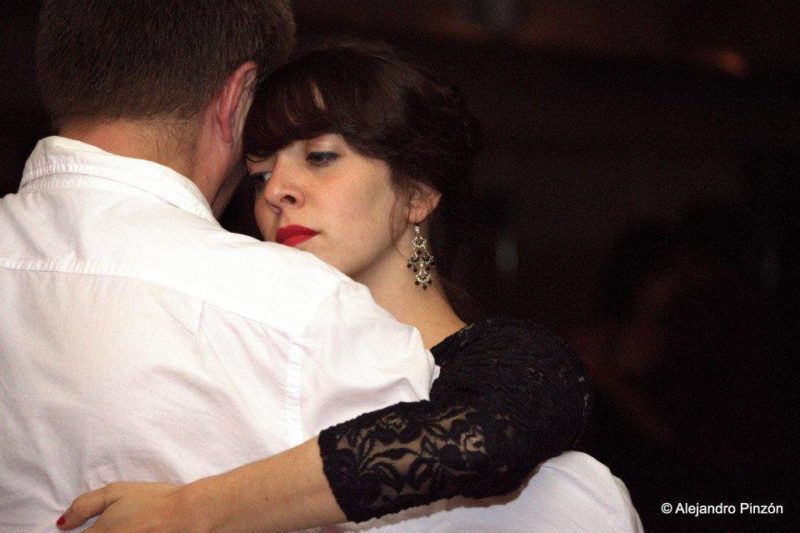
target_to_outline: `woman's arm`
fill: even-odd
[[[573,446],[587,424],[589,395],[583,368],[574,352],[543,328],[508,319],[486,319],[460,332],[432,349],[442,371],[432,388],[429,402],[401,403],[325,430],[319,438],[325,472],[338,502],[349,520],[360,521],[457,495],[478,498],[509,493],[516,489],[538,464]]]
[[[431,401],[398,404],[324,430],[317,439],[281,454],[222,475],[201,480],[148,500],[147,487],[115,484],[75,501],[62,528],[72,527],[114,502],[121,510],[141,504],[126,500],[135,496],[147,504],[135,513],[139,520],[159,513],[159,531],[169,531],[170,519],[186,530],[186,519],[202,520],[196,530],[209,530],[208,526],[276,531],[324,525],[349,520],[359,521],[457,495],[477,498],[513,492],[537,464],[571,447],[585,427],[589,400],[583,369],[575,354],[545,330],[516,321],[495,319],[481,322],[444,341],[432,350],[443,370],[431,390]]]
[[[221,475],[205,478],[186,485],[170,485],[158,483],[113,483],[77,498],[58,522],[59,529],[65,530],[77,527],[93,516],[103,514],[87,532],[157,532],[252,531],[278,532],[343,522],[345,517],[335,500],[323,471],[317,439],[312,439],[303,444],[264,460],[249,464]]]

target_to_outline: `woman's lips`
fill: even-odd
[[[277,229],[276,240],[279,244],[293,247],[313,237],[318,234],[318,232],[309,228],[298,225],[291,225]]]

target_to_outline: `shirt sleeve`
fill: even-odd
[[[304,335],[304,352],[299,355],[294,374],[286,379],[291,388],[295,382],[299,393],[297,399],[305,441],[331,425],[397,402],[428,399],[435,364],[431,353],[424,348],[420,334],[416,329],[399,323],[387,312],[375,303],[366,287],[346,279],[319,306]]]
[[[356,418],[322,431],[319,440],[325,473],[340,506],[350,521],[361,521],[458,495],[476,498],[506,494],[518,488],[537,465],[574,445],[586,424],[589,406],[589,394],[583,368],[575,354],[556,338],[541,328],[510,320],[493,319],[448,339],[433,351],[442,370],[431,391],[430,400],[397,404]]]

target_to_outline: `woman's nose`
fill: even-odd
[[[289,207],[297,207],[301,206],[304,200],[300,177],[298,173],[299,169],[293,168],[290,164],[277,161],[270,176],[265,185],[264,192],[265,197],[268,202],[279,209],[283,209]]]

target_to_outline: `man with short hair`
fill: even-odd
[[[221,472],[307,442],[323,428],[384,405],[427,397],[434,363],[416,331],[397,323],[373,302],[367,290],[307,253],[225,232],[214,218],[224,207],[244,171],[241,150],[242,128],[258,79],[285,59],[293,43],[294,26],[287,0],[43,0],[36,64],[43,98],[60,135],[41,140],[26,165],[19,192],[0,199],[0,531],[46,531],[77,494],[115,480],[132,479],[184,482]]]

